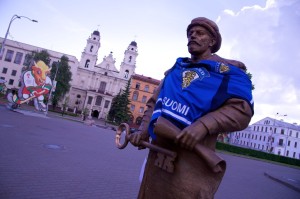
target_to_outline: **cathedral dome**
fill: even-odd
[[[94,35],[100,36],[100,34],[98,30],[96,30],[93,32],[93,36]]]
[[[134,41],[133,41],[129,44],[136,47],[137,47],[137,43]]]

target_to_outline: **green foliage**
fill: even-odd
[[[51,58],[50,60],[50,54],[45,50],[43,50],[39,52],[33,52],[34,57],[33,58],[35,62],[36,60],[36,62],[40,60],[42,60],[45,64],[49,66],[50,62]]]
[[[70,99],[68,95],[64,100],[62,105],[63,111],[62,109],[62,114],[63,116],[66,110],[67,105],[68,107],[69,99]]]
[[[43,61],[45,64],[49,66],[50,60],[51,60],[50,58],[50,54],[45,50],[41,50],[43,51],[32,51],[31,54],[26,54],[26,62],[24,62],[24,66],[25,66],[24,70],[30,70],[30,67],[33,65],[34,61],[37,62],[39,60]]]
[[[72,74],[70,70],[70,66],[68,64],[69,60],[68,57],[64,56],[63,55],[58,63],[55,63],[55,61],[52,65],[50,78],[53,80],[55,79],[56,83],[57,81],[55,91],[53,95],[52,100],[53,107],[55,107],[57,104],[65,95],[70,89],[71,85],[70,86],[70,82],[72,79]]]
[[[129,79],[126,86],[125,90],[119,92],[113,99],[111,107],[107,117],[108,120],[117,124],[120,124],[124,122],[128,122],[130,120],[131,114],[129,107],[130,101],[129,99],[130,95],[130,82],[131,80]]]
[[[250,79],[251,80],[252,80],[252,76],[253,76],[250,72],[246,72],[248,76]],[[256,89],[255,88],[254,84],[252,82],[252,90]]]
[[[266,160],[283,163],[286,164],[297,166],[300,166],[300,160],[277,155],[273,154],[266,153],[261,151],[258,151],[240,147],[239,147],[218,142],[217,141],[216,147],[217,149],[230,152],[237,154],[253,157]]]

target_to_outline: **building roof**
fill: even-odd
[[[100,36],[100,32],[97,30],[96,29],[93,33],[93,35],[95,35]]]
[[[292,123],[285,122],[282,120],[278,120],[273,118],[267,117],[263,119],[251,125],[251,126],[260,124],[273,126],[273,125],[277,127],[287,128],[296,130],[300,131],[300,125],[299,125],[295,123],[291,124]],[[266,123],[265,121],[267,120],[271,122],[270,123]]]
[[[136,47],[137,47],[137,43],[134,41],[133,41],[129,44]]]
[[[150,83],[158,85],[160,84],[160,80],[159,80],[149,77],[143,75],[135,74],[133,76],[132,74],[132,79],[134,79]]]

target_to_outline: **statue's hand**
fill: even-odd
[[[143,141],[149,142],[149,135],[146,130],[146,132],[144,132],[139,130],[137,131],[134,133],[133,132],[130,136],[130,139],[129,140],[132,145],[140,147],[138,148],[140,149],[144,149],[145,147],[140,146],[140,142]]]
[[[200,143],[198,142],[204,139],[204,138],[207,134],[208,133],[206,128],[199,128],[199,125],[196,123],[194,123],[189,126],[188,126],[181,131],[180,134],[177,135],[176,138],[175,142],[180,144],[180,146],[184,148],[189,150],[193,150],[193,149],[197,143]]]

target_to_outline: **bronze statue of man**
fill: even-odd
[[[219,133],[238,131],[247,127],[253,115],[252,84],[246,73],[246,67],[242,62],[225,59],[215,54],[220,49],[222,40],[217,24],[205,17],[199,17],[192,20],[187,28],[188,50],[191,55],[190,58],[183,57],[177,59],[173,67],[168,70],[158,89],[146,104],[148,108],[143,117],[142,123],[137,132],[131,135],[130,142],[136,146],[140,146],[140,142],[151,140],[152,144],[168,149],[177,153],[177,158],[173,161],[174,165],[173,172],[170,173],[157,164],[157,160],[160,156],[158,152],[150,150],[145,168],[142,182],[139,192],[138,198],[165,198],[163,199],[213,198],[224,175],[226,168],[225,162],[214,153],[217,137]]]

